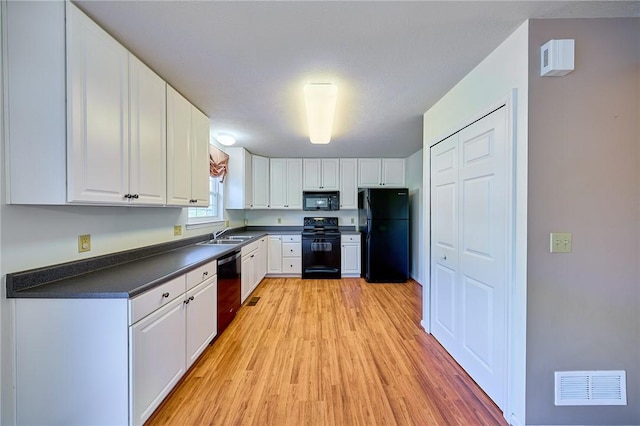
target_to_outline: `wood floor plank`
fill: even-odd
[[[413,281],[403,284],[370,284],[361,279],[323,280],[305,280],[290,278],[266,278],[251,295],[261,298],[255,306],[243,306],[227,330],[208,348],[182,381],[148,421],[146,425],[367,425],[506,425],[500,411],[438,343],[420,327],[421,305],[421,287]]]

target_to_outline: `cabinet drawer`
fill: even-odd
[[[301,274],[301,257],[292,257],[290,258],[283,258],[282,263],[282,273],[289,274]]]
[[[136,297],[129,300],[129,325],[131,325],[173,300],[177,297],[183,295],[185,291],[185,276],[183,275],[168,282],[152,289]]]
[[[282,242],[285,243],[296,242],[300,243],[301,241],[301,235],[282,235]]]
[[[356,234],[352,235],[341,235],[341,243],[360,243],[360,236],[359,234]]]
[[[282,246],[282,256],[283,258],[290,257],[300,257],[301,255],[301,244],[299,243],[283,243]]]
[[[186,290],[189,290],[205,280],[214,276],[217,272],[217,261],[215,260],[210,262],[191,271],[186,274]]]
[[[241,256],[245,256],[255,250],[259,248],[260,242],[261,241],[256,241],[242,247],[241,250]]]

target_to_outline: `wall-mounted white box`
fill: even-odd
[[[540,47],[541,57],[541,76],[563,76],[574,70],[574,59],[575,41],[572,39],[564,39],[560,40],[550,40]]]

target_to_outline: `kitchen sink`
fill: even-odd
[[[198,243],[200,245],[234,245],[238,244],[242,241],[240,240],[234,240],[228,239],[224,238],[226,239],[213,239],[211,240]]]

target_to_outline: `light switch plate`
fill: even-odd
[[[572,233],[556,232],[552,232],[550,235],[550,253],[568,253],[572,252]]]

